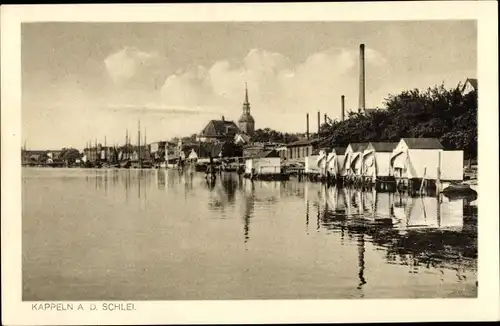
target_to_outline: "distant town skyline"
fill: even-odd
[[[127,128],[133,143],[137,141],[137,120],[147,129],[147,141],[151,142],[199,133],[209,120],[224,117],[236,122],[241,115],[245,84],[248,83],[249,99],[256,129],[268,127],[283,132],[305,132],[305,114],[309,112],[311,131],[315,132],[317,110],[333,119],[340,118],[340,95],[346,95],[346,110],[358,110],[358,81],[359,43],[366,44],[366,107],[382,107],[384,98],[406,89],[431,87],[443,83],[448,89],[469,78],[477,78],[477,28],[475,21],[402,21],[398,22],[358,22],[152,23],[31,23],[22,25],[22,142],[32,149],[71,147],[82,149],[88,141],[93,141],[123,144]]]

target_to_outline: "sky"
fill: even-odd
[[[359,82],[359,44],[365,43],[366,107],[382,107],[386,97],[406,89],[431,87],[443,83],[448,89],[477,75],[477,24],[473,21],[403,21],[399,22],[288,22],[144,23],[24,23],[21,30],[22,80],[22,137],[29,149],[73,147],[82,149],[88,141],[123,145],[127,128],[132,137],[132,143],[137,141],[138,121],[149,142],[199,133],[211,118],[237,121],[242,112],[245,83],[247,83],[252,114],[256,121],[256,128],[270,128],[284,132],[306,132],[305,114],[310,113],[310,129],[315,131],[317,111],[334,119],[340,118],[340,97],[345,94],[346,110],[357,110]]]

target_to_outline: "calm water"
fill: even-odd
[[[477,209],[458,199],[427,197],[409,198],[402,195],[327,188],[323,185],[296,181],[280,182],[251,182],[234,174],[222,174],[213,186],[207,184],[203,174],[183,175],[173,170],[96,170],[27,168],[23,170],[23,300],[108,300],[253,299],[471,297],[476,297]]]

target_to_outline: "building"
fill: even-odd
[[[166,141],[158,141],[150,144],[149,145],[151,157],[154,161],[164,161],[168,148],[173,146],[174,145]]]
[[[232,121],[225,120],[225,116],[222,116],[221,120],[211,120],[203,130],[199,136],[198,140],[202,142],[222,142],[226,141],[233,140],[236,135],[239,131],[238,126]]]
[[[467,94],[473,91],[477,91],[478,89],[478,80],[474,78],[467,78],[463,86],[462,87],[461,91],[463,95]]]
[[[281,160],[279,154],[276,150],[267,150],[258,153],[253,156],[246,159],[245,164],[245,174],[271,175],[277,175],[281,173]]]
[[[315,139],[309,140],[303,139],[305,140],[299,140],[291,143],[286,146],[287,150],[285,151],[280,151],[282,159],[289,161],[292,160],[296,160],[304,162],[305,157],[313,155],[313,153],[319,150],[320,143],[320,139]]]
[[[424,179],[437,180],[439,172],[441,181],[459,181],[463,180],[463,151],[459,150],[449,151],[445,151],[437,138],[402,138],[392,153],[390,165],[393,174],[396,179]]]
[[[278,144],[268,143],[252,143],[243,147],[243,157],[248,157],[257,155],[259,153],[276,149],[280,146]]]
[[[393,151],[399,143],[396,142],[370,142],[366,148],[363,153],[363,165],[362,172],[364,177],[368,177],[374,179],[374,180],[378,177],[386,178],[390,176],[390,166],[391,156]]]
[[[255,121],[250,112],[250,105],[248,97],[248,92],[247,85],[245,82],[245,98],[243,104],[243,112],[239,120],[238,121],[238,125],[241,132],[247,135],[251,136],[254,134],[255,128]]]
[[[251,139],[249,135],[241,132],[237,134],[236,134],[234,139],[234,143],[236,144],[245,145],[250,143],[251,141]]]

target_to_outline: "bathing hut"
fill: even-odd
[[[435,185],[437,181],[459,181],[463,180],[463,151],[445,151],[437,138],[402,138],[393,151],[390,162],[390,169],[398,184],[408,185],[413,191],[425,180],[429,180]]]
[[[311,156],[306,156],[304,159],[304,170],[307,175],[311,176],[315,175],[319,175],[320,171],[319,167],[318,166],[318,160],[320,159],[320,155],[309,155]]]
[[[323,150],[320,150],[317,160],[317,165],[319,172],[320,177],[322,177],[322,178],[326,177],[327,168],[327,164],[328,152],[326,149],[321,149]]]
[[[362,161],[363,165],[362,169],[363,177],[366,181],[374,183],[378,180],[384,182],[389,181],[389,179],[394,179],[390,172],[390,163],[392,154],[398,143],[396,142],[370,142],[364,151]]]
[[[343,172],[347,178],[351,180],[361,179],[362,173],[362,166],[363,152],[367,147],[369,143],[352,143],[347,146],[345,153],[345,157],[343,169]]]
[[[330,153],[328,153],[326,160],[326,168],[327,174],[330,178],[334,178],[335,180],[339,180],[339,178],[343,176],[342,173],[342,169],[344,162],[345,155],[346,149],[345,147],[337,147],[332,149]]]

